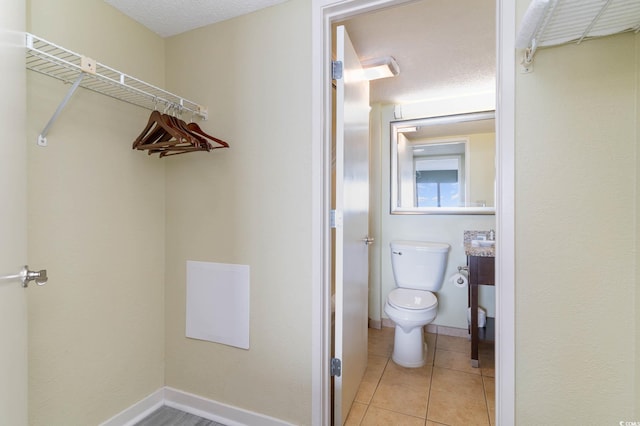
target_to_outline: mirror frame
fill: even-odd
[[[418,126],[422,127],[427,126],[432,126],[444,124],[451,124],[482,120],[495,119],[495,110],[490,111],[485,111],[424,118],[391,121],[390,126],[390,167],[390,214],[423,214],[440,215],[444,214],[449,215],[453,214],[466,215],[491,215],[495,214],[496,206],[478,207],[416,207],[408,208],[399,206],[398,193],[398,153],[397,146],[398,142],[397,131],[400,127]],[[495,172],[494,174],[494,195],[495,193]]]

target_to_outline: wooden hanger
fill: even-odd
[[[222,148],[228,148],[229,144],[226,142],[222,140],[209,135],[202,130],[198,124],[194,122],[191,122],[187,124],[187,128],[192,132],[203,136],[217,143],[222,146],[211,147],[213,148],[211,149]]]
[[[147,150],[149,155],[158,153],[160,157],[180,154],[197,151],[209,151],[213,149],[230,147],[228,143],[205,133],[197,124],[192,122],[188,124],[180,118],[154,110],[150,115],[149,119],[144,129],[133,142],[132,149]],[[217,146],[212,145],[209,140],[215,142]]]
[[[171,117],[172,120],[175,126],[179,128],[184,132],[189,135],[189,136],[193,141],[195,146],[200,147],[208,151],[210,150],[211,146],[204,138],[193,132],[189,129],[187,124],[181,119],[176,117]]]
[[[154,109],[150,115],[147,125],[138,137],[134,141],[133,148],[137,148],[142,145],[153,143],[162,139],[168,140],[172,137],[179,141],[185,139],[185,135],[169,124],[167,119],[158,111]]]

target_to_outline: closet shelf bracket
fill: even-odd
[[[70,89],[38,137],[38,146],[47,146],[47,135],[50,129],[75,92],[80,87],[150,110],[160,109],[171,110],[180,114],[190,114],[193,118],[197,117],[204,120],[208,118],[208,109],[196,103],[135,78],[81,55],[47,41],[32,34],[26,33],[26,67],[31,70],[55,78],[72,85]]]
[[[79,74],[79,75],[68,92],[65,97],[59,105],[51,118],[40,133],[38,137],[37,144],[43,147],[47,146],[47,140],[46,136],[54,123],[81,83],[85,74],[84,72]]]

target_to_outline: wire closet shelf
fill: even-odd
[[[525,65],[531,64],[537,48],[570,43],[580,44],[584,40],[631,31],[640,32],[640,2],[636,0],[532,0],[522,20],[515,44],[517,49],[525,49],[523,61]]]
[[[27,69],[52,77],[72,85],[71,89],[38,138],[38,145],[46,146],[46,135],[49,129],[76,89],[80,87],[150,110],[171,110],[175,112],[201,118],[207,120],[207,108],[196,103],[121,72],[29,33],[26,33],[26,65]]]

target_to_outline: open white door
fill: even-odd
[[[0,72],[0,91],[4,99],[0,107],[0,126],[3,130],[2,153],[0,162],[0,276],[17,274],[26,263],[27,256],[26,195],[26,90],[25,46],[23,29],[25,24],[24,0],[3,0],[0,16]],[[23,426],[28,425],[27,412],[27,324],[26,293],[18,279],[0,280],[0,424]]]
[[[333,409],[335,426],[343,424],[354,399],[367,364],[368,290],[368,254],[369,178],[369,82],[363,79],[362,66],[343,26],[338,26],[337,31],[336,61],[339,67],[342,63],[342,77],[336,76],[336,196],[335,222],[336,234],[335,263],[335,359],[340,361],[342,371],[334,376],[334,396]]]

